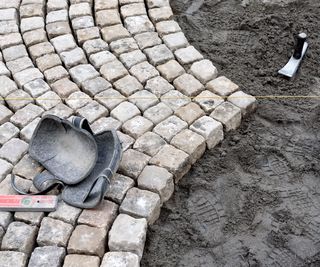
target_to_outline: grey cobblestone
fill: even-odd
[[[96,15],[96,22],[99,27],[111,26],[114,25],[123,23],[121,21],[120,15],[117,9],[110,9],[108,10],[103,10],[96,12],[95,17]]]
[[[144,33],[138,34],[134,36],[134,37],[138,44],[138,45],[142,51],[143,50],[146,48],[153,47],[153,46],[161,44],[162,42],[157,33],[155,32],[146,32]]]
[[[146,54],[150,62],[154,65],[159,65],[164,63],[170,60],[174,59],[174,56],[167,46],[163,44],[160,45],[145,49],[144,51]]]
[[[90,55],[89,59],[92,64],[93,64],[95,68],[100,69],[103,65],[115,60],[116,60],[116,58],[111,52],[107,51],[101,51]]]
[[[197,78],[201,83],[205,84],[211,80],[215,79],[217,77],[218,73],[217,69],[216,68],[212,63],[210,60],[206,60],[206,59],[201,61],[193,63],[192,65],[189,72]]]
[[[142,112],[149,108],[150,107],[156,105],[159,101],[157,97],[157,96],[146,90],[143,90],[139,91],[130,96],[128,99],[130,102],[135,104]]]
[[[0,194],[5,195],[14,195],[18,193],[12,188],[11,181],[11,175],[7,175],[7,176],[0,184]],[[22,178],[18,176],[15,176],[15,180],[18,187],[22,189],[21,190],[28,192],[32,185],[32,181],[25,179]]]
[[[70,254],[65,257],[64,263],[63,267],[99,267],[100,265],[100,261],[99,257],[95,256],[91,256],[74,254]]]
[[[81,212],[81,209],[71,206],[62,201],[59,201],[58,204],[57,209],[53,212],[49,213],[49,217],[63,221],[66,223],[73,225],[75,224]]]
[[[22,129],[20,133],[20,138],[25,141],[28,142],[31,140],[33,133],[37,125],[40,120],[40,118],[37,118],[31,122]]]
[[[188,41],[185,36],[182,32],[175,32],[177,33],[173,33],[163,36],[163,40],[166,45],[173,51],[174,51],[180,48],[184,48],[188,46]]]
[[[228,97],[228,101],[229,101],[236,106],[240,108],[243,116],[245,116],[250,113],[254,111],[256,109],[256,105],[257,105],[255,97],[252,96],[244,93],[243,91],[239,91],[239,92],[234,93]]]
[[[128,74],[128,72],[121,62],[117,60],[115,60],[105,64],[101,67],[100,72],[104,78],[113,83],[114,82],[120,79]]]
[[[69,95],[68,99],[65,100],[66,104],[71,108],[75,110],[80,108],[83,107],[93,101],[92,100],[87,94],[86,94],[82,92],[78,91],[76,92],[75,92],[70,95]]]
[[[144,53],[141,52],[141,50],[136,50],[126,53],[124,53],[119,56],[120,61],[125,65],[125,67],[129,69],[135,65],[139,63],[141,63],[147,59]]]
[[[6,230],[9,224],[12,222],[13,218],[12,213],[10,212],[4,211],[0,211],[0,226],[4,229]]]
[[[84,92],[92,97],[99,93],[108,89],[112,87],[112,85],[107,81],[101,77],[98,77],[93,79],[85,81],[83,84],[82,88]]]
[[[157,77],[151,79],[147,81],[146,86],[145,84],[145,89],[151,92],[157,96],[159,97],[168,92],[174,89],[174,87],[166,80],[162,77],[161,76],[157,76]]]
[[[49,91],[50,89],[49,85],[42,79],[36,79],[24,85],[24,90],[28,93],[34,98],[38,97],[43,94]]]
[[[215,94],[210,91],[206,90],[202,92],[193,99],[194,101],[195,102],[200,105],[203,110],[208,113],[212,112],[215,108],[224,102],[224,99],[218,95]]]
[[[17,45],[15,46],[11,46],[3,50],[2,51],[3,57],[6,62],[11,61],[17,59],[21,57],[27,57],[28,55],[28,54],[24,45]]]
[[[140,266],[139,262],[139,258],[136,254],[129,252],[109,252],[104,255],[101,265],[101,267],[120,267],[124,266],[133,267],[138,267]]]
[[[21,177],[31,180],[39,173],[41,172],[43,168],[39,165],[39,163],[34,160],[27,154],[15,165],[13,169],[13,173]]]
[[[44,43],[37,44],[30,47],[29,48],[29,52],[31,56],[32,60],[34,60],[39,57],[47,54],[54,53],[54,48],[51,43],[47,42],[42,42]]]
[[[15,21],[11,20],[12,21],[1,21],[0,24],[0,34],[3,35],[7,34],[16,33],[19,31],[18,27]]]
[[[19,110],[11,117],[10,121],[17,126],[22,128],[25,126],[37,117],[38,117],[43,113],[43,109],[33,104],[28,104],[28,105]]]
[[[6,65],[12,74],[13,75],[19,72],[28,68],[30,68],[34,67],[34,65],[30,59],[29,57],[23,57],[7,62]]]
[[[92,39],[94,40],[89,40],[85,42],[84,41],[83,48],[88,56],[89,56],[92,54],[97,53],[99,52],[108,50],[108,44],[104,41],[101,39]]]
[[[61,99],[55,92],[51,91],[49,91],[40,96],[36,99],[36,104],[37,104],[45,110],[47,110],[46,111],[51,109],[63,101]]]
[[[175,111],[175,115],[179,117],[181,119],[185,121],[190,125],[191,124],[197,119],[205,115],[205,112],[195,103],[192,102],[187,105],[180,108]]]
[[[116,81],[114,84],[115,89],[116,89],[122,94],[125,96],[129,96],[134,93],[143,89],[143,87],[141,83],[134,77],[130,75],[126,75],[126,76]]]
[[[60,267],[66,254],[65,249],[61,247],[53,246],[45,246],[43,247],[39,247],[35,248],[35,249],[31,255],[29,262],[28,267],[41,267],[45,266],[56,267]]]
[[[189,47],[179,49],[175,51],[175,55],[180,63],[180,64],[185,65],[187,65],[203,59],[203,56],[192,46],[187,46]]]
[[[39,246],[61,246],[66,247],[70,236],[73,230],[73,226],[67,223],[54,219],[46,217],[42,220],[37,239],[37,242]]]
[[[29,18],[25,18],[21,19],[20,25],[20,29],[22,33],[33,30],[37,29],[42,28],[45,26],[44,19],[41,17],[33,17]]]
[[[68,250],[67,248],[69,254],[79,254],[96,255],[102,257],[105,251],[105,244],[107,232],[104,228],[97,228],[84,225],[78,225],[75,229],[72,234],[68,246]],[[80,239],[83,242],[79,242]]]
[[[191,99],[180,92],[176,90],[172,90],[161,96],[161,101],[167,105],[173,110],[175,111],[179,108],[184,106],[191,102]]]
[[[162,21],[157,23],[156,25],[156,29],[159,35],[161,36],[169,34],[174,33],[181,31],[181,29],[179,25],[176,21],[172,20],[165,20],[167,21]]]
[[[121,204],[128,190],[133,187],[135,183],[134,180],[126,176],[118,174],[116,174],[114,178],[112,180],[109,188],[106,193],[106,198],[110,199],[118,204]]]
[[[66,98],[72,94],[73,93],[80,90],[79,89],[78,86],[67,78],[63,78],[65,79],[58,80],[51,85],[52,90],[56,93],[62,98]]]
[[[124,214],[120,214],[116,219],[109,233],[109,238],[108,243],[110,251],[125,251],[134,253],[138,255],[141,260],[143,252],[145,241],[146,240],[147,222],[144,218],[140,219],[136,219],[128,215]]]
[[[91,28],[80,29],[76,31],[76,34],[78,42],[81,45],[85,42],[92,39],[101,38],[99,28],[95,27],[89,27]]]
[[[69,51],[63,52],[60,55],[62,60],[64,64],[67,68],[71,68],[80,64],[86,64],[87,62],[86,56],[85,55],[82,49],[79,47]]]
[[[161,199],[161,203],[165,202],[170,199],[170,198],[174,191],[174,188],[173,175],[170,173],[164,168],[163,168],[156,166],[146,166],[138,178],[138,184],[139,188],[151,191],[157,193],[160,197]]]
[[[120,212],[125,213],[134,217],[141,218],[146,218],[149,224],[153,224],[158,218],[160,214],[161,204],[160,198],[158,194],[146,190],[142,190],[134,187],[127,191],[127,193],[125,198],[122,203],[120,207]]]
[[[129,149],[123,153],[122,159],[119,168],[119,172],[132,178],[137,179],[141,172],[148,163],[150,159],[150,157],[145,154],[132,149]]]
[[[130,4],[122,6],[121,5],[120,11],[123,18],[130,17],[130,16],[147,15],[146,8],[144,3],[132,3],[134,4]]]
[[[154,31],[154,27],[150,20],[149,20],[148,16],[144,15],[140,15],[142,16],[135,16],[129,17],[124,20],[124,24],[125,26],[132,35],[150,31]]]
[[[120,131],[117,131],[117,133],[121,143],[122,149],[124,151],[129,150],[127,149],[132,148],[133,143],[134,145],[135,140],[136,139],[134,139],[130,136],[125,134]]]
[[[0,124],[2,124],[9,121],[10,117],[13,115],[12,111],[5,106],[0,104]]]
[[[144,134],[145,132],[150,131],[153,127],[153,123],[147,119],[141,116],[137,116],[125,122],[122,127],[123,132],[131,136],[136,139],[140,136]]]
[[[0,158],[4,159],[8,161],[13,164],[16,164],[22,157],[26,152],[28,148],[28,144],[21,140],[16,138],[13,138],[3,145],[0,149]]]
[[[175,178],[175,182],[177,182],[190,170],[191,166],[191,165],[189,161],[189,155],[186,153],[176,148],[171,145],[165,145],[150,161],[149,163],[161,167],[166,168],[169,172],[173,174]]]
[[[173,83],[177,90],[178,90],[187,96],[194,96],[199,94],[204,88],[204,86],[193,76],[189,74],[183,74],[174,80]]]
[[[146,154],[150,156],[154,156],[166,143],[166,141],[158,135],[152,132],[146,132],[146,133],[139,137],[136,141],[133,147],[134,149]]]
[[[173,112],[167,105],[163,103],[160,103],[148,109],[144,112],[144,117],[145,117],[151,121],[156,125],[167,118],[174,113]]]
[[[24,32],[23,37],[25,45],[29,47],[30,46],[40,43],[48,41],[47,40],[47,35],[44,29],[35,29],[37,30],[33,30],[25,33]]]
[[[0,36],[0,45],[1,49],[3,49],[8,48],[8,47],[17,45],[22,44],[22,39],[20,33],[16,33],[18,32],[14,33],[11,33]],[[3,25],[3,23],[0,23],[0,25]]]
[[[148,80],[155,77],[159,75],[159,73],[156,69],[155,67],[154,67],[146,61],[144,62],[143,62],[133,66],[130,70],[130,73],[133,75],[143,84]]]
[[[108,115],[108,110],[103,106],[97,102],[95,101],[93,101],[91,102],[85,106],[77,110],[77,114],[82,117],[86,118],[90,124],[100,118]]]
[[[45,212],[15,212],[14,217],[14,218],[16,221],[20,221],[24,222],[28,224],[39,226],[45,214],[43,213]]]
[[[223,127],[221,123],[208,116],[203,116],[194,122],[190,127],[190,129],[203,136],[206,140],[207,145],[208,149],[210,149],[214,147],[223,140],[224,136],[223,131]]]
[[[135,40],[131,36],[130,38],[126,38],[114,41],[110,43],[110,49],[116,56],[120,56],[121,54],[131,52],[138,49],[138,46]]]
[[[22,87],[29,82],[30,82],[37,79],[43,79],[43,75],[39,70],[39,69],[34,68],[30,68],[19,72],[13,75],[14,79],[19,87]]]
[[[149,15],[151,19],[153,22],[154,23],[165,20],[169,20],[172,19],[173,15],[173,13],[170,6],[166,6],[162,7],[149,9]]]
[[[18,89],[17,85],[9,78],[6,76],[0,76],[1,89],[0,94],[1,97],[5,97],[11,93]]]
[[[94,133],[98,133],[104,131],[112,129],[119,130],[122,124],[121,122],[111,117],[103,117],[94,122],[91,126],[92,129]]]
[[[33,100],[30,95],[23,90],[19,89],[18,89],[7,95],[6,100],[7,103],[11,110],[12,109],[14,111],[20,110],[20,109],[33,102]],[[2,114],[6,114],[9,112],[4,110],[4,113]]]
[[[103,200],[96,208],[92,209],[87,209],[83,210],[79,218],[78,219],[78,223],[81,224],[85,224],[94,227],[103,228],[107,231],[109,230],[118,213],[118,205],[112,202],[107,200]]]
[[[161,74],[167,81],[171,82],[178,77],[184,74],[185,72],[184,68],[176,61],[175,60],[171,60],[163,64],[158,66],[157,68],[158,70]]]
[[[20,252],[10,251],[0,251],[0,261],[2,265],[0,266],[5,267],[13,267],[11,266],[20,267],[25,267],[27,262],[27,258],[28,258],[26,254]]]
[[[50,39],[56,37],[67,34],[70,34],[71,32],[70,26],[68,22],[64,21],[59,21],[61,22],[57,22],[51,23],[46,25],[46,30],[48,35]]]
[[[122,95],[117,91],[113,89],[109,89],[107,90],[102,92],[96,95],[94,98],[95,99],[100,103],[110,110],[114,109],[116,107],[125,100],[125,97]]]
[[[2,145],[11,139],[18,136],[19,132],[19,129],[12,124],[13,123],[7,122],[0,125],[0,145]]]
[[[133,104],[129,102],[125,101],[120,104],[115,108],[111,111],[110,115],[116,119],[122,122],[124,122],[138,115],[140,115],[140,112],[138,108]]]
[[[3,238],[1,246],[1,250],[12,250],[22,252],[28,254],[32,252],[36,236],[37,230],[36,226],[31,226],[25,223],[21,222],[11,222]]]
[[[10,173],[13,167],[10,163],[2,159],[0,159],[0,182]],[[2,226],[1,223],[0,226]]]
[[[69,75],[65,68],[62,66],[57,66],[55,67],[45,71],[44,74],[44,75],[46,79],[49,83],[53,83],[57,81],[62,79],[70,77],[69,76]]]

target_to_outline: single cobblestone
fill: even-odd
[[[190,129],[201,135],[206,139],[207,146],[208,150],[214,147],[223,140],[224,136],[223,131],[223,127],[221,123],[208,116],[203,116],[194,122],[190,127]]]
[[[60,220],[72,225],[76,225],[75,224],[81,212],[81,209],[74,207],[69,205],[63,201],[59,201],[58,204],[57,208],[54,212],[50,212],[48,216],[52,218]]]
[[[140,219],[136,219],[128,215],[124,214],[120,214],[116,219],[109,233],[109,238],[108,243],[110,251],[125,251],[134,253],[138,255],[140,260],[141,259],[143,252],[145,241],[146,240],[147,222],[145,218]]]
[[[226,101],[217,107],[210,115],[210,117],[214,118],[216,120],[221,122],[224,126],[227,132],[228,131],[237,129],[240,125],[241,121],[241,109],[237,107],[229,102]]]
[[[13,77],[19,87],[21,88],[27,83],[37,79],[43,79],[44,77],[43,75],[38,69],[34,68],[30,68],[19,72],[13,75]]]
[[[97,27],[89,27],[91,28],[80,29],[76,31],[76,37],[78,41],[79,44],[81,45],[85,42],[89,40],[97,38],[101,38],[99,28]]]
[[[109,89],[107,90],[102,92],[96,95],[94,98],[96,100],[103,105],[109,110],[113,110],[116,107],[121,103],[125,101],[125,97],[122,95],[117,91],[113,89]],[[123,108],[125,108],[124,106]],[[126,106],[127,108],[127,105]]]
[[[13,115],[13,112],[5,106],[0,104],[0,124],[1,124],[5,123],[9,121],[11,116]]]
[[[69,51],[63,52],[60,55],[61,59],[64,64],[68,69],[78,65],[81,64],[86,64],[87,62],[86,56],[81,48],[78,47],[74,49]]]
[[[147,81],[146,86],[145,84],[145,89],[151,92],[158,97],[159,97],[168,92],[175,89],[174,88],[167,80],[160,76],[158,76],[156,77],[151,79]]]
[[[144,51],[146,54],[148,58],[151,63],[152,64],[156,66],[162,64],[163,64],[170,60],[174,59],[174,56],[167,46],[163,44],[160,45],[145,49]]]
[[[45,110],[47,110],[46,111],[51,109],[62,102],[61,98],[54,92],[52,91],[50,91],[40,96],[36,99],[36,104],[37,104]]]
[[[0,182],[10,173],[13,167],[10,163],[4,160],[0,159]],[[0,226],[2,226],[1,223]],[[1,214],[0,216],[1,218]]]
[[[66,98],[70,96],[73,93],[79,91],[79,90],[78,86],[67,78],[65,78],[54,82],[51,86],[52,90],[56,93],[62,98]]]
[[[13,111],[17,111],[21,109],[30,103],[34,102],[33,101],[30,95],[24,91],[19,89],[14,91],[8,95],[7,94],[6,101],[8,105]],[[6,114],[9,112],[5,112],[2,114]]]
[[[13,123],[7,122],[1,125],[0,126],[0,145],[2,145],[11,139],[18,136],[19,132],[19,129],[12,124]]]
[[[172,20],[165,20],[167,21],[162,21],[157,23],[156,25],[156,29],[159,35],[162,36],[173,33],[180,32],[181,30],[180,26],[179,25],[176,21]]]
[[[109,130],[113,129],[115,130],[119,130],[122,125],[123,124],[119,121],[111,117],[103,117],[94,122],[91,126],[92,129],[94,133],[98,133]]]
[[[34,160],[27,154],[15,165],[13,169],[13,173],[21,177],[31,180],[33,180],[34,177],[41,172],[43,168],[38,162]]]
[[[25,86],[22,88],[34,98],[38,97],[51,90],[48,84],[42,79],[37,79],[23,85]]]
[[[50,42],[43,42],[43,43],[32,45],[34,46],[29,47],[29,51],[31,56],[31,58],[33,61],[37,58],[47,54],[54,53],[54,48]]]
[[[17,126],[21,128],[25,127],[25,126],[33,120],[41,115],[44,111],[43,109],[33,104],[28,104],[28,105],[17,111],[10,119],[11,122]]]
[[[161,202],[161,203],[165,202],[170,199],[174,191],[174,188],[173,175],[170,173],[164,168],[163,168],[156,166],[146,166],[138,178],[138,187],[142,189],[148,190],[158,194],[160,196]]]
[[[189,74],[183,74],[174,80],[173,83],[177,90],[178,90],[182,93],[187,96],[193,96],[198,95],[203,89],[204,91],[204,86],[193,76]]]
[[[86,94],[82,92],[78,91],[73,93],[65,100],[65,101],[67,105],[71,108],[75,110],[80,108],[83,107],[93,101],[92,100],[87,94]]]
[[[170,142],[172,138],[184,129],[188,128],[188,124],[184,121],[177,117],[178,116],[173,115],[158,124],[154,127],[153,132],[157,134],[163,138],[168,142]]]
[[[234,93],[228,97],[228,101],[229,101],[236,106],[240,108],[243,116],[245,116],[249,114],[255,110],[257,105],[256,100],[256,98],[243,92],[244,91],[241,91]]]
[[[32,252],[35,241],[37,230],[36,226],[31,226],[22,222],[11,222],[3,238],[1,246],[1,250],[12,250],[22,252],[28,254]]]
[[[142,135],[146,132],[150,131],[153,127],[153,123],[147,119],[141,116],[137,116],[125,122],[122,127],[123,132],[131,136],[136,139]]]
[[[134,77],[130,75],[126,75],[126,76],[116,81],[114,84],[115,89],[116,89],[122,94],[125,96],[129,96],[134,93],[143,89],[143,87],[141,83]]]
[[[123,23],[121,21],[121,19],[118,10],[114,9],[111,9],[107,10],[103,10],[96,12],[95,17],[96,15],[96,22],[98,26],[102,28],[106,26],[110,26]]]
[[[157,68],[158,70],[161,74],[167,81],[171,82],[178,77],[184,74],[185,72],[184,68],[175,60],[171,60],[163,64],[158,66]]]
[[[85,42],[84,41],[83,48],[88,56],[89,56],[92,54],[108,50],[108,45],[104,40],[100,39],[92,39],[94,40],[89,40]]]
[[[239,86],[234,83],[227,78],[223,76],[221,76],[211,81],[206,85],[206,89],[212,91],[212,92],[222,96],[227,96],[238,90]]]
[[[172,90],[161,96],[161,101],[171,108],[174,111],[186,105],[191,102],[191,99],[180,92],[176,90]]]
[[[67,78],[69,78],[69,74],[63,66],[57,66],[55,67],[45,71],[44,74],[44,75],[46,79],[50,84],[62,79]]]
[[[172,10],[170,6],[166,6],[162,7],[149,9],[149,15],[153,23],[156,23],[161,21],[168,20],[172,19],[173,15],[173,14]]]
[[[4,211],[0,211],[0,225],[5,231],[9,225],[12,221],[13,220],[13,216],[11,212]]]
[[[11,46],[3,50],[2,51],[3,57],[6,62],[7,62],[23,57],[27,57],[28,55],[27,51],[24,45],[20,44],[22,45]]]
[[[129,149],[123,153],[122,159],[119,168],[119,172],[132,178],[137,179],[141,172],[148,163],[150,159],[150,157],[140,152],[136,151],[132,149]]]
[[[21,36],[21,34],[17,32],[14,32],[10,33],[0,36],[0,45],[1,49],[4,49],[13,46],[18,45],[23,43]],[[15,28],[17,27],[15,22],[9,22],[11,27]],[[6,24],[5,22],[1,22],[0,25],[2,25],[7,26],[4,24]],[[1,29],[0,31],[4,31],[8,30],[8,28],[6,29]]]
[[[101,267],[138,267],[140,266],[139,262],[139,258],[136,254],[129,252],[109,252],[104,255],[101,265]]]
[[[148,109],[144,112],[144,117],[145,117],[154,123],[154,125],[156,125],[167,118],[173,114],[173,113],[172,109],[167,106],[167,105],[163,103],[160,103]]]
[[[20,133],[20,138],[25,141],[28,142],[31,140],[33,133],[40,120],[40,118],[37,118],[31,122],[22,129]]]
[[[47,39],[47,35],[44,29],[37,29],[24,33],[23,36],[24,42],[27,47],[40,43],[48,41]]]
[[[51,23],[46,25],[46,29],[48,36],[51,40],[52,42],[53,38],[72,33],[71,32],[69,22],[65,21],[60,21],[62,22],[57,22]]]
[[[45,214],[43,213],[45,212],[31,212],[25,211],[27,212],[16,212],[15,211],[14,218],[16,221],[21,221],[32,225],[39,226]]]
[[[113,61],[117,59],[116,58],[111,52],[107,51],[102,51],[90,55],[89,59],[92,64],[93,64],[96,69],[100,69],[103,65]]]
[[[123,152],[129,149],[130,148],[132,148],[133,143],[134,145],[135,139],[130,136],[123,133],[121,131],[117,131],[117,134],[120,140],[121,146],[122,146],[122,150]]]
[[[87,209],[83,210],[79,218],[78,219],[78,223],[81,224],[85,224],[93,227],[104,228],[108,232],[111,226],[117,215],[118,211],[118,205],[112,202],[107,200],[103,200],[99,205],[93,209]]]
[[[224,102],[224,99],[218,95],[215,94],[210,91],[206,90],[202,92],[193,99],[194,101],[195,102],[200,105],[200,106],[206,113],[210,113],[217,107]]]
[[[163,36],[163,40],[164,42],[170,50],[175,51],[178,49],[187,47],[189,44],[189,43],[184,34],[185,33],[179,32],[175,32],[177,33],[173,33]]]
[[[118,204],[121,204],[128,190],[133,187],[135,183],[134,180],[126,176],[118,174],[116,174],[114,178],[111,181],[109,188],[106,193],[106,198],[110,199]]]
[[[126,28],[125,28],[120,24],[116,25],[115,25],[102,28],[101,31],[103,38],[105,41],[110,43],[110,42],[118,40],[124,38],[130,37],[130,34]]]
[[[99,93],[108,89],[112,87],[112,85],[107,81],[101,77],[98,77],[93,79],[85,81],[83,84],[83,88],[82,88],[84,92],[92,97]]]
[[[150,47],[161,44],[162,42],[157,33],[155,32],[147,32],[139,34],[138,34],[134,36],[134,37],[137,42],[140,49],[143,50]]]
[[[87,119],[89,123],[92,123],[101,117],[107,116],[108,115],[108,111],[105,107],[94,101],[92,101],[92,102],[81,108],[77,110],[77,113],[78,115]]]
[[[140,112],[138,108],[133,104],[129,102],[126,101],[120,104],[115,108],[111,111],[110,115],[116,119],[122,122],[124,122],[138,115],[140,115]]]
[[[189,155],[186,153],[176,148],[171,145],[165,145],[150,161],[149,163],[157,166],[166,168],[168,171],[174,175],[176,184],[189,170],[190,170],[191,166],[189,159]]]
[[[52,245],[66,247],[70,236],[73,230],[73,226],[67,223],[54,219],[46,217],[42,220],[37,239],[37,242],[39,246],[54,246]]]
[[[25,142],[19,139],[15,138],[13,138],[3,145],[0,149],[0,158],[4,159],[8,161],[13,164],[16,164],[22,157],[27,151],[28,147],[28,144]]]
[[[28,256],[25,254],[20,252],[8,251],[0,251],[0,257],[1,267],[25,267],[27,263]]]
[[[114,41],[110,43],[110,49],[116,56],[120,56],[121,54],[131,52],[139,48],[135,40],[131,36],[130,38],[126,38]]]
[[[186,129],[181,132],[172,138],[171,145],[172,145],[181,150],[189,154],[190,156],[190,160],[191,164],[194,164],[197,160],[201,158],[204,153],[206,149],[206,143],[204,138],[200,135],[188,129]]]
[[[6,76],[0,76],[1,89],[0,94],[1,97],[5,97],[11,93],[17,90],[18,88],[16,84],[9,78]]]
[[[101,73],[104,78],[113,83],[114,82],[122,78],[128,74],[128,72],[121,62],[117,60],[113,60],[115,61],[112,61],[103,65],[100,70]]]
[[[215,79],[217,77],[218,73],[217,69],[216,68],[212,63],[210,60],[205,59],[205,60],[200,61],[193,64],[192,65],[189,71],[189,72],[197,78],[201,83],[205,84],[211,80]]]
[[[79,254],[96,255],[100,257],[104,256],[105,248],[105,244],[107,232],[104,228],[97,228],[84,225],[78,225],[73,232],[69,241],[68,248],[68,254]],[[81,242],[78,241],[81,240]]]
[[[137,106],[142,112],[144,111],[150,107],[156,105],[159,101],[157,97],[157,96],[146,90],[142,90],[135,93],[128,98],[129,101]]]
[[[56,267],[60,267],[66,254],[65,249],[65,248],[54,246],[45,246],[43,247],[39,247],[35,248],[35,249],[31,255],[29,262],[28,267],[41,267],[45,266]]]
[[[140,15],[142,16],[135,16],[129,17],[124,20],[124,24],[125,26],[132,35],[138,34],[140,33],[154,31],[154,27],[150,20],[149,20],[148,16],[144,15]]]
[[[181,119],[189,124],[189,125],[193,123],[196,119],[205,115],[205,112],[195,103],[192,102],[187,105],[182,107],[177,110],[176,109],[175,115],[179,117]]]
[[[9,69],[12,74],[13,75],[19,72],[28,68],[30,68],[34,67],[34,65],[30,59],[29,57],[23,57],[10,61],[6,63],[6,67]],[[9,77],[10,77],[10,73],[9,76],[7,75]]]
[[[136,141],[133,147],[134,149],[146,154],[150,156],[154,156],[166,143],[166,141],[158,135],[152,132],[146,132],[146,133],[139,137]]]
[[[100,261],[99,257],[95,256],[91,256],[74,254],[70,254],[65,257],[65,258],[63,267],[99,267],[100,265]]]
[[[186,48],[182,48],[175,51],[175,55],[177,58],[180,64],[184,65],[188,65],[193,63],[196,61],[202,60],[203,58],[199,51],[197,51],[193,46],[189,46]]]
[[[145,54],[140,51],[142,50],[135,50],[133,51],[121,54],[119,57],[120,60],[124,65],[127,69],[129,69],[135,65],[143,62],[147,59]]]
[[[72,26],[73,30],[85,29],[87,28],[94,27],[94,21],[92,16],[86,15],[88,16],[83,16],[72,19]]]

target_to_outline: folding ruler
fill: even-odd
[[[56,210],[58,200],[58,196],[48,195],[32,195],[34,196],[28,195],[0,195],[0,211],[24,211],[29,212],[27,211],[33,212],[31,211],[38,212],[42,211],[45,212],[50,212]]]

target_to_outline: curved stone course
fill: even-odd
[[[64,118],[80,115],[87,118],[95,132],[113,128],[117,130],[122,143],[124,153],[119,169],[100,206],[91,210],[82,210],[60,202],[56,211],[50,213],[38,212],[0,212],[0,266],[33,267],[39,266],[92,267],[138,266],[143,253],[148,226],[156,221],[159,216],[161,207],[173,194],[174,186],[188,171],[207,149],[213,148],[223,140],[225,133],[239,127],[242,117],[253,111],[256,105],[255,98],[244,93],[241,88],[227,78],[220,76],[211,61],[206,59],[189,43],[178,24],[173,19],[173,14],[168,0],[0,0],[0,194],[15,194],[10,185],[10,174],[14,173],[20,186],[26,190],[35,191],[31,180],[43,169],[27,155],[28,143],[39,120],[44,114],[54,114]]]

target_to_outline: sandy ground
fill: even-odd
[[[183,266],[190,267],[233,266],[320,266],[320,208],[320,100],[310,99],[260,99],[258,111],[245,120],[239,130],[229,133],[223,143],[207,153],[177,185],[173,198],[163,207],[160,219],[150,228],[141,266]],[[320,95],[320,19],[320,2],[316,0],[243,0],[202,0],[198,1],[182,0],[171,0],[178,21],[191,43],[216,65],[221,75],[225,75],[237,83],[247,92],[254,95]],[[296,79],[290,81],[279,76],[277,72],[287,61],[291,54],[294,41],[293,35],[302,31],[308,32],[310,48]]]

